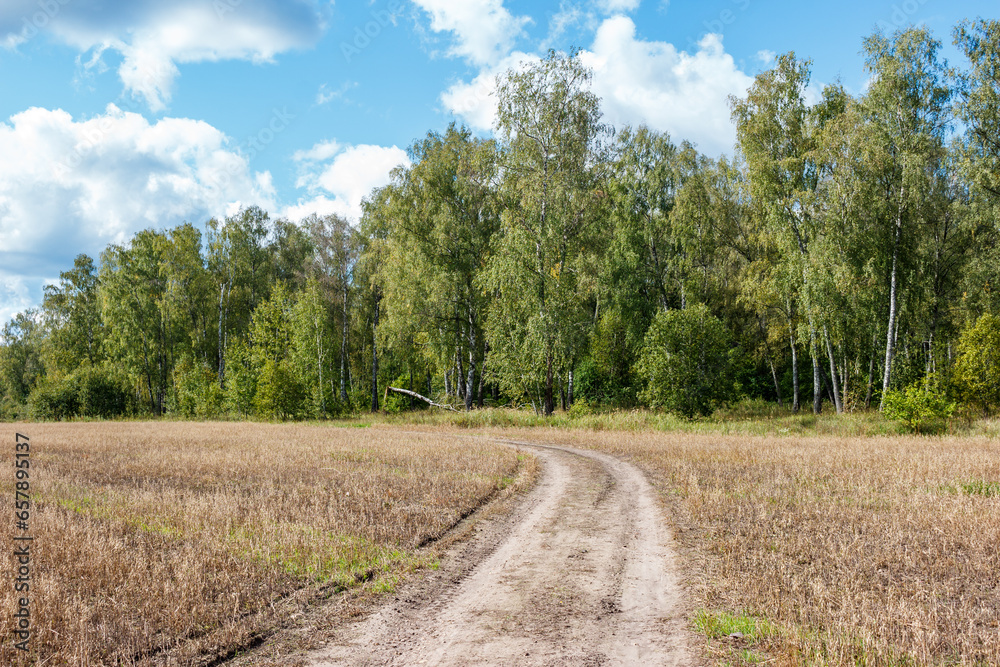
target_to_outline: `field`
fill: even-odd
[[[1000,439],[984,437],[780,437],[523,429],[507,430],[508,437],[594,448],[632,460],[646,470],[661,493],[682,557],[693,612],[690,623],[705,635],[709,653],[726,664],[831,665],[1000,665]],[[745,636],[736,640],[726,638],[735,631]]]
[[[489,426],[509,419],[484,412],[470,426],[429,419],[423,424],[381,424],[360,428],[308,425],[144,423],[24,425],[32,444],[32,532],[37,548],[32,574],[32,659],[43,664],[144,664],[173,660],[185,664],[252,645],[308,606],[339,591],[388,591],[406,571],[435,564],[432,542],[533,464],[531,457],[481,436],[596,449],[637,463],[653,482],[676,540],[690,609],[688,625],[698,631],[712,664],[847,665],[1000,665],[1000,440],[991,435],[940,436],[854,435],[857,430],[881,431],[884,425],[845,422],[850,435],[800,433],[785,421],[776,435],[590,429]],[[16,664],[10,640],[0,646],[0,664]],[[14,592],[4,584],[0,606],[14,609]],[[9,638],[11,614],[0,614],[0,633]],[[0,492],[13,498],[12,466]],[[3,572],[13,572],[12,554],[6,551]]]
[[[310,603],[344,589],[388,590],[407,569],[434,565],[434,551],[425,547],[513,480],[526,459],[513,449],[485,442],[464,442],[440,436],[391,433],[380,429],[257,424],[118,423],[22,424],[15,429],[31,437],[31,508],[29,533],[34,537],[30,595],[31,653],[25,656],[12,647],[12,615],[17,600],[12,583],[16,569],[11,548],[5,548],[1,571],[11,578],[0,587],[0,664],[90,665],[170,662],[197,664],[253,644]],[[11,465],[0,486],[6,505],[14,510],[13,426],[6,427]],[[7,535],[15,531],[11,510]]]

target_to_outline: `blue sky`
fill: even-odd
[[[361,199],[407,159],[405,149],[419,137],[459,120],[488,135],[493,111],[491,84],[496,74],[553,49],[578,48],[595,73],[593,86],[603,100],[606,120],[616,125],[645,123],[714,155],[731,152],[734,134],[725,100],[729,94],[740,95],[774,55],[789,51],[813,60],[814,93],[837,78],[853,93],[864,89],[862,39],[878,27],[888,31],[911,24],[926,24],[945,45],[944,55],[955,64],[963,63],[951,44],[951,30],[961,18],[996,17],[996,1],[881,0],[805,3],[782,0],[547,0],[378,0],[353,3],[307,0],[1,0],[0,19],[0,322],[40,302],[42,285],[56,280],[80,251],[96,257],[108,243],[125,241],[139,229],[171,227],[187,220],[201,227],[208,218],[234,213],[242,206],[259,203],[275,215],[297,220],[313,212],[357,217]]]

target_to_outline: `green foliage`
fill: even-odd
[[[957,346],[958,356],[953,375],[953,380],[962,399],[987,414],[1000,405],[1000,317],[990,314],[984,314],[974,324],[962,332]]]
[[[174,367],[173,388],[171,411],[181,416],[191,418],[210,419],[218,417],[223,413],[225,398],[224,390],[219,384],[217,375],[214,370],[201,361],[197,361],[185,355]]]
[[[883,400],[883,413],[886,418],[899,422],[909,430],[916,433],[936,433],[945,430],[948,420],[954,412],[956,404],[949,401],[945,395],[936,385],[933,377],[918,381],[902,390],[891,390],[885,393]]]
[[[766,619],[744,612],[737,614],[732,614],[724,611],[712,612],[701,608],[696,613],[693,622],[696,630],[710,638],[720,638],[732,636],[736,632],[749,642],[757,642],[769,637],[779,635],[779,630],[775,625]]]
[[[268,419],[286,420],[301,417],[303,413],[305,393],[304,388],[293,368],[287,362],[267,359],[260,370],[253,402],[255,415]]]
[[[37,384],[28,399],[29,414],[35,419],[50,420],[63,420],[78,416],[108,419],[126,415],[132,408],[130,394],[117,374],[108,368],[85,365],[73,373],[58,377],[49,377]]]
[[[603,146],[607,128],[601,124],[600,101],[589,88],[591,74],[575,53],[565,56],[551,51],[546,59],[521,71],[510,71],[499,78],[497,132],[501,140],[502,172],[500,195],[504,204],[501,231],[496,235],[483,283],[493,296],[486,333],[490,349],[487,361],[492,376],[511,397],[533,396],[547,416],[555,407],[557,377],[563,377],[584,350],[592,311],[586,307],[601,241],[602,200],[599,164],[604,163]]]
[[[583,395],[614,405],[625,406],[635,405],[637,379],[634,374],[634,368],[646,326],[635,327],[635,318],[623,316],[621,312],[616,309],[606,311],[595,327],[591,339],[591,354],[587,359],[593,370],[588,366],[584,368],[585,382],[589,386]]]
[[[1000,324],[986,317],[958,336],[962,324],[1000,306],[1000,230],[997,224],[1000,109],[1000,21],[979,20],[957,27],[955,41],[970,61],[966,72],[952,72],[940,57],[940,45],[923,27],[873,35],[863,43],[871,85],[857,97],[836,84],[811,103],[810,62],[783,53],[732,106],[740,146],[733,160],[707,158],[684,140],[642,126],[609,132],[579,54],[551,54],[532,66],[500,74],[495,140],[481,139],[462,126],[429,133],[410,146],[410,162],[367,198],[358,227],[337,216],[277,221],[255,206],[206,225],[144,231],[106,249],[98,263],[83,254],[45,292],[42,308],[17,315],[0,335],[0,418],[110,416],[137,410],[200,417],[326,418],[347,408],[376,410],[391,377],[425,388],[428,375],[454,395],[470,380],[497,404],[527,406],[549,415],[574,378],[575,415],[598,406],[631,407],[641,400],[690,416],[729,404],[717,417],[751,421],[775,411],[759,397],[781,397],[799,411],[801,392],[812,393],[816,411],[832,389],[838,411],[869,404],[881,394],[912,424],[926,396],[884,393],[935,372],[952,379],[956,397],[985,413],[1000,407]],[[392,412],[410,402],[393,395],[384,407]],[[596,425],[609,421],[604,412],[578,418]],[[949,120],[961,119],[963,135],[951,137]],[[824,421],[795,417],[795,428]],[[656,418],[676,426],[677,417],[661,414]]]
[[[29,411],[33,419],[46,420],[61,420],[70,418],[78,414],[79,408],[79,390],[76,378],[71,375],[59,379],[47,378],[36,385],[32,391],[28,400]]]
[[[238,417],[248,417],[254,412],[254,400],[257,390],[257,373],[250,350],[244,341],[236,341],[229,346],[226,351],[227,367],[225,386],[225,406],[228,412]]]
[[[996,200],[1000,200],[1000,144],[995,140],[1000,134],[1000,21],[993,19],[979,19],[971,23],[967,21],[960,24],[954,31],[955,42],[967,56],[972,66],[970,71],[960,75],[963,94],[958,109],[959,116],[968,124],[970,143],[966,157],[968,161],[967,168],[976,184]]]
[[[37,312],[29,310],[18,315],[4,326],[0,334],[0,392],[14,405],[24,404],[36,383],[44,374],[44,365],[41,354],[42,340],[42,331],[37,319]]]
[[[733,388],[730,369],[730,335],[721,321],[710,313],[705,304],[697,304],[682,310],[663,311],[658,313],[646,336],[645,342],[636,370],[647,384],[640,397],[652,407],[660,407],[687,417],[710,414],[717,404],[732,396]]]
[[[596,406],[590,402],[587,398],[578,398],[574,402],[567,412],[567,416],[574,419],[598,413],[597,412]]]
[[[78,407],[80,416],[108,419],[127,415],[133,408],[132,397],[120,375],[107,366],[94,367],[87,365],[78,369],[75,375],[78,392]]]

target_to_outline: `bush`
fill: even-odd
[[[575,419],[591,415],[597,413],[596,406],[585,397],[576,399],[567,412],[568,416]]]
[[[131,405],[131,395],[121,380],[110,369],[102,368],[84,367],[76,372],[77,379],[79,415],[106,419],[123,416],[129,412]]]
[[[222,413],[225,396],[219,385],[217,373],[205,363],[193,360],[190,356],[185,355],[176,365],[173,372],[174,380],[171,410],[183,416],[207,419],[218,417]]]
[[[958,355],[954,371],[953,380],[956,390],[963,401],[982,410],[984,414],[988,414],[1000,404],[1000,318],[986,313],[972,326],[963,331],[957,346]]]
[[[652,407],[661,407],[689,418],[693,416],[710,414],[719,402],[729,397],[734,391],[729,350],[730,346],[730,335],[722,322],[711,314],[705,305],[697,304],[682,310],[663,311],[658,313],[647,334],[636,370],[647,384],[640,397]]]
[[[108,419],[122,416],[128,413],[132,404],[130,392],[126,389],[123,383],[112,370],[104,367],[92,367],[88,365],[78,369],[73,373],[57,379],[47,379],[37,384],[29,398],[29,414],[36,419],[60,420],[78,416]]]
[[[953,414],[956,406],[954,402],[949,402],[944,394],[937,388],[933,378],[916,382],[901,391],[893,390],[886,392],[883,404],[883,415],[889,419],[897,421],[912,432],[925,433],[938,433],[944,431],[947,425],[947,421]]]
[[[29,396],[28,402],[31,418],[42,420],[61,420],[70,418],[78,414],[79,406],[79,391],[77,379],[74,375],[68,375],[61,378],[48,378],[37,383]]]
[[[255,412],[258,416],[269,419],[293,419],[301,416],[305,397],[304,387],[287,362],[268,359],[264,364],[259,375],[253,403]]]

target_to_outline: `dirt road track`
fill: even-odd
[[[400,592],[399,598],[363,621],[348,627],[333,643],[309,657],[314,665],[692,665],[670,537],[661,519],[655,495],[642,473],[632,465],[603,454],[568,448],[508,442],[536,452],[544,465],[537,485],[513,514],[484,528],[457,562],[446,562],[431,579]]]

